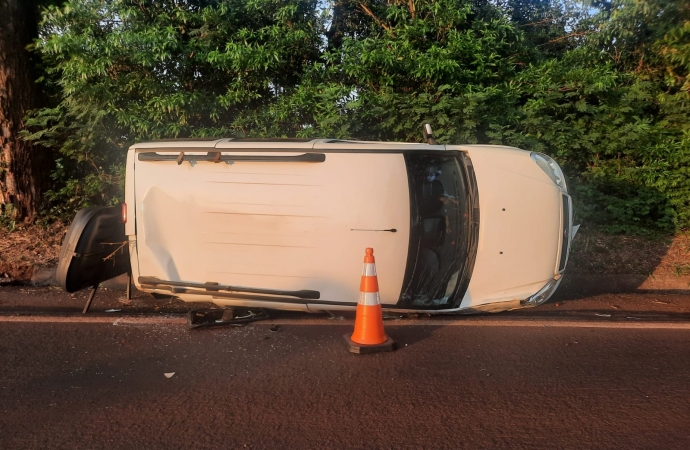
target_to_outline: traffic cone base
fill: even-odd
[[[348,332],[348,334],[342,335],[350,352],[357,354],[369,354],[381,352],[389,352],[393,351],[397,348],[397,344],[393,339],[386,335],[385,337],[386,339],[383,343],[379,344],[369,345],[357,343],[351,340],[351,336]]]

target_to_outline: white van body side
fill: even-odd
[[[402,154],[382,154],[328,153],[323,163],[255,162],[177,164],[173,161],[140,161],[139,155],[152,149],[133,145],[128,160],[128,184],[134,173],[134,195],[128,192],[128,204],[133,206],[136,225],[136,251],[131,253],[136,286],[150,292],[171,293],[143,287],[137,279],[142,276],[171,281],[206,283],[280,290],[313,290],[321,292],[319,300],[313,301],[313,308],[320,309],[320,299],[332,309],[356,304],[358,298],[362,255],[366,247],[375,247],[382,303],[395,304],[400,296],[407,258],[410,216],[405,163]],[[241,297],[225,298],[187,294],[177,294],[184,301],[212,301],[218,305],[259,306],[292,309],[308,309],[304,303],[259,302]],[[297,147],[294,153],[260,151],[261,156],[294,156],[302,153]],[[180,150],[165,147],[154,149],[160,155],[178,155]],[[253,155],[251,151],[234,152],[223,148],[222,155]],[[208,150],[186,148],[186,154],[204,154]]]
[[[219,305],[305,310],[354,309],[358,296],[363,252],[366,247],[374,247],[383,306],[395,310],[403,287],[411,235],[410,189],[403,151],[443,150],[463,152],[471,159],[478,193],[479,225],[477,252],[468,287],[458,308],[428,312],[477,312],[515,309],[553,280],[560,280],[564,266],[560,252],[567,251],[576,229],[572,227],[572,208],[565,224],[564,200],[570,208],[570,197],[561,191],[530,157],[530,152],[510,147],[481,145],[446,146],[418,144],[315,140],[307,142],[235,142],[227,140],[151,142],[132,145],[127,156],[125,197],[129,215],[124,229],[129,239],[133,279],[139,290],[177,296],[185,301],[213,302]],[[139,277],[152,277],[168,281],[206,283],[280,290],[312,290],[320,292],[319,300],[281,302],[279,297],[266,302],[241,296],[200,295],[161,289],[139,283]],[[200,155],[220,151],[224,155],[291,156],[322,151],[326,161],[315,163],[234,162],[227,163],[140,160],[143,153]],[[568,239],[564,246],[564,228]]]

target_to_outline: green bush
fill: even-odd
[[[44,10],[41,38],[35,44],[47,70],[43,82],[55,93],[53,107],[34,112],[27,122],[32,130],[26,137],[60,149],[62,156],[54,175],[50,214],[67,215],[86,204],[115,202],[121,194],[123,158],[127,147],[136,141],[178,137],[321,137],[421,141],[421,124],[430,121],[442,143],[498,143],[548,153],[565,166],[579,219],[613,232],[638,233],[689,229],[690,223],[690,81],[690,10],[681,0],[615,0],[595,3],[596,10],[573,1],[542,0],[485,2],[474,0],[444,0],[329,2],[326,10],[319,1],[232,0],[161,2],[135,2],[128,0],[75,0]]]

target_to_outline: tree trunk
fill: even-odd
[[[23,118],[28,111],[37,106],[36,102],[39,97],[34,80],[35,72],[31,63],[31,54],[25,49],[37,35],[37,17],[36,2],[25,0],[0,0],[0,16],[2,20],[0,27],[0,215],[11,213],[14,219],[33,223],[38,213],[42,190],[46,185],[50,168],[47,150],[22,139],[19,134],[23,127]]]

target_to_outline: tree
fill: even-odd
[[[42,192],[45,188],[50,168],[49,157],[44,149],[20,138],[20,133],[24,127],[23,117],[32,108],[37,107],[40,96],[35,84],[35,73],[27,47],[37,35],[38,8],[35,2],[16,0],[0,0],[0,15],[3,19],[3,24],[0,28],[0,215],[10,216],[14,219],[32,222],[38,214]]]
[[[57,185],[48,195],[55,203],[70,204],[72,210],[91,204],[117,201],[126,148],[137,141],[162,138],[255,136],[266,132],[267,123],[258,120],[259,111],[269,111],[278,98],[289,94],[299,83],[303,66],[311,64],[318,58],[319,28],[316,0],[219,0],[215,1],[181,0],[166,2],[139,0],[75,0],[46,10],[37,49],[48,69],[47,81],[57,92],[54,107],[35,111],[30,122],[32,133],[27,138],[59,149],[61,156],[56,174]],[[295,135],[301,122],[292,118],[271,116],[270,129]]]
[[[421,141],[420,125],[428,121],[434,125],[436,134],[441,142],[486,142],[491,140],[493,129],[509,122],[513,101],[508,83],[525,64],[526,48],[522,41],[522,32],[491,2],[472,0],[428,0],[402,1],[369,0],[336,4],[326,59],[326,76],[321,88],[326,93],[344,85],[347,96],[334,104],[339,110],[328,116],[319,116],[332,129],[334,117],[339,117],[350,136],[359,138],[410,141]],[[323,128],[322,122],[317,120],[316,130]]]
[[[46,82],[56,94],[53,107],[33,111],[29,139],[60,150],[53,175],[56,185],[46,197],[68,214],[87,204],[117,202],[126,148],[137,140],[181,137],[324,137],[408,141],[421,141],[420,124],[431,122],[440,143],[503,143],[550,154],[565,166],[579,216],[615,231],[636,232],[648,229],[688,229],[690,220],[690,5],[682,0],[587,0],[587,7],[575,0],[194,0],[71,0],[63,6],[45,9],[37,48],[47,69]]]

